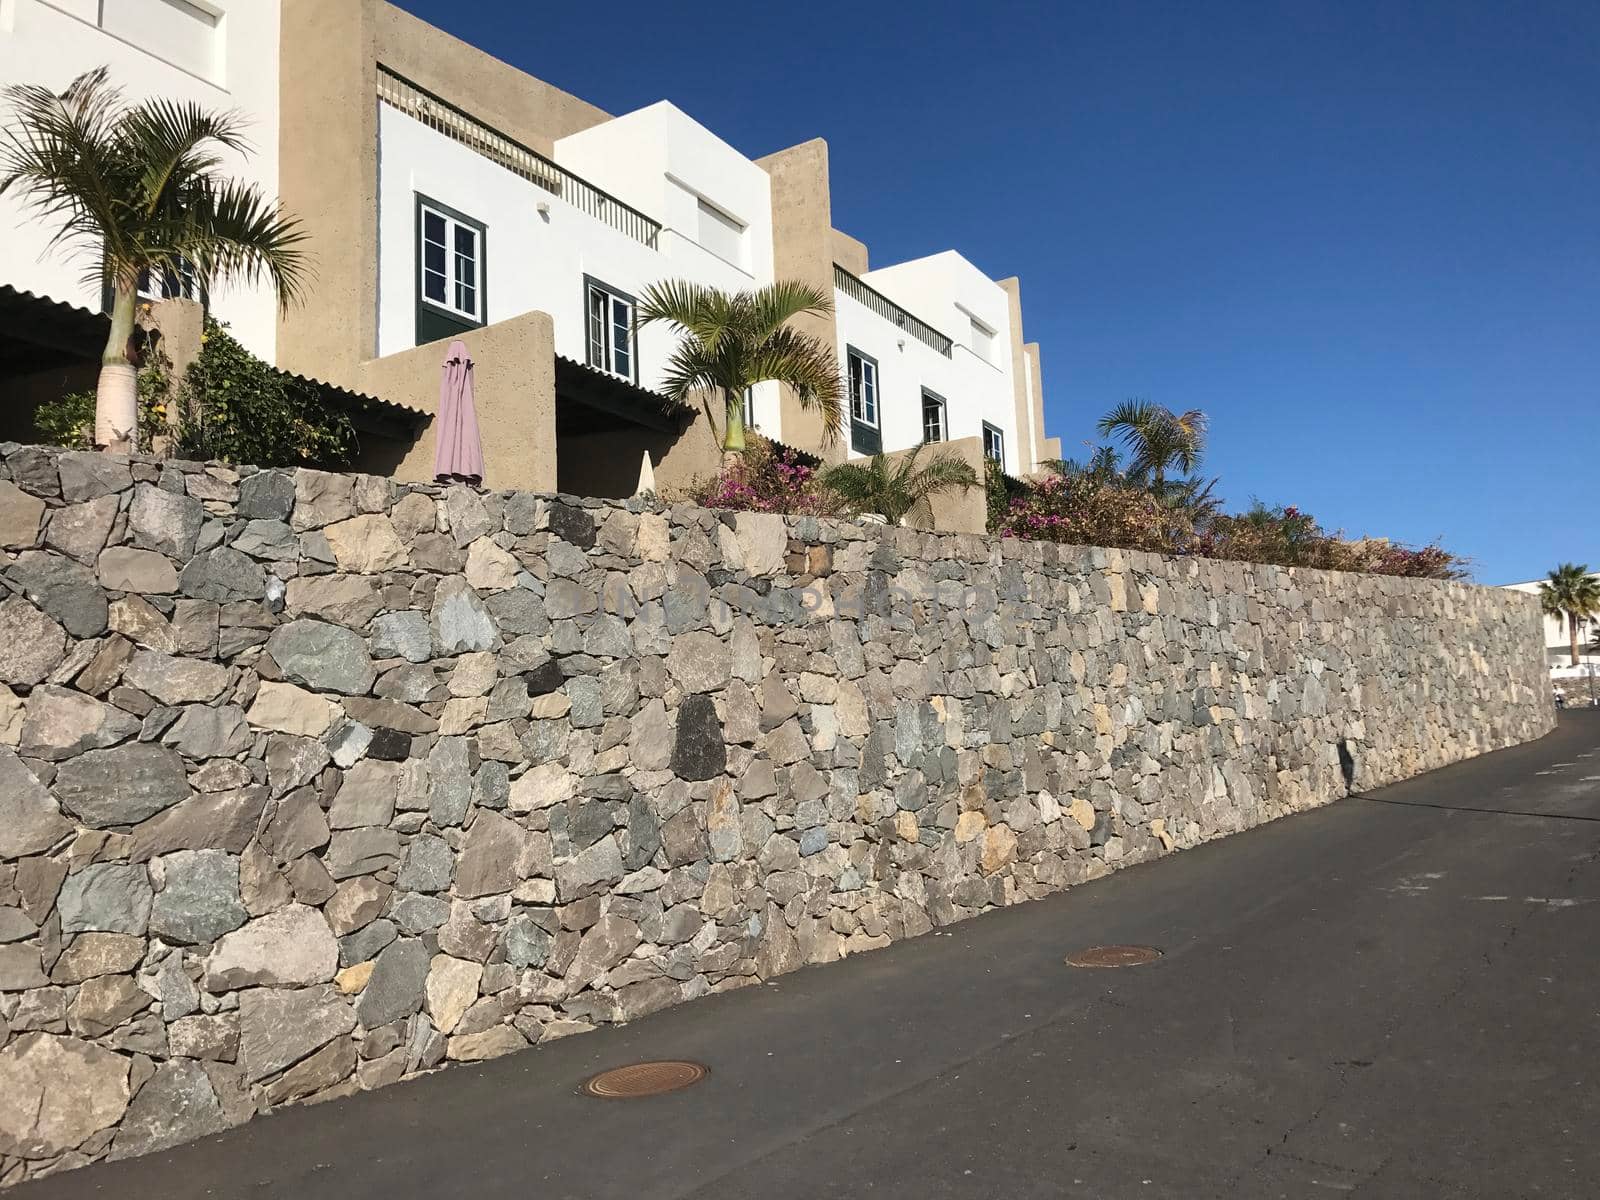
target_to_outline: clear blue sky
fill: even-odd
[[[666,97],[752,157],[819,135],[830,142],[835,225],[867,242],[875,264],[956,247],[994,277],[1021,276],[1027,337],[1042,343],[1048,427],[1074,455],[1103,411],[1128,396],[1208,413],[1214,433],[1206,466],[1230,504],[1293,503],[1346,531],[1443,544],[1473,558],[1481,582],[1533,579],[1564,558],[1599,564],[1600,399],[1600,7],[1591,0],[1209,3],[842,3],[832,0],[722,8],[616,0],[603,4],[528,4],[520,0],[400,0],[416,14],[616,114]]]

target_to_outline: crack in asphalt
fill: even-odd
[[[1591,823],[1600,823],[1600,815],[1538,812],[1534,811],[1481,807],[1386,798],[1352,793],[1349,798],[1392,807],[1428,809],[1441,811],[1519,817],[1528,817],[1551,820]]]

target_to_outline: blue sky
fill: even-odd
[[[1021,276],[1027,337],[1043,344],[1048,428],[1075,454],[1104,410],[1128,396],[1207,412],[1213,427],[1207,467],[1230,504],[1292,503],[1349,532],[1442,543],[1473,558],[1480,581],[1494,583],[1538,577],[1559,559],[1600,564],[1600,512],[1592,502],[1600,467],[1600,279],[1600,8],[1589,0],[1210,3],[804,3],[721,8],[615,0],[605,5],[529,5],[520,0],[400,0],[414,13],[614,113],[666,97],[752,157],[819,135],[830,142],[835,225],[868,242],[875,265],[956,247],[994,277]]]

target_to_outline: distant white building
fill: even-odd
[[[1569,623],[1565,617],[1558,617],[1547,614],[1544,619],[1547,662],[1553,668],[1569,667],[1571,663],[1571,636]],[[1600,664],[1600,649],[1595,648],[1600,636],[1600,616],[1579,623],[1579,637],[1580,663]],[[1538,595],[1543,579],[1504,585],[1507,589]],[[1595,573],[1592,578],[1600,579],[1600,573]]]

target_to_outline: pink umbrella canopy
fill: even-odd
[[[477,484],[483,481],[483,457],[474,399],[473,364],[463,341],[454,339],[449,346],[442,370],[435,456],[435,478],[441,481],[463,481]]]

